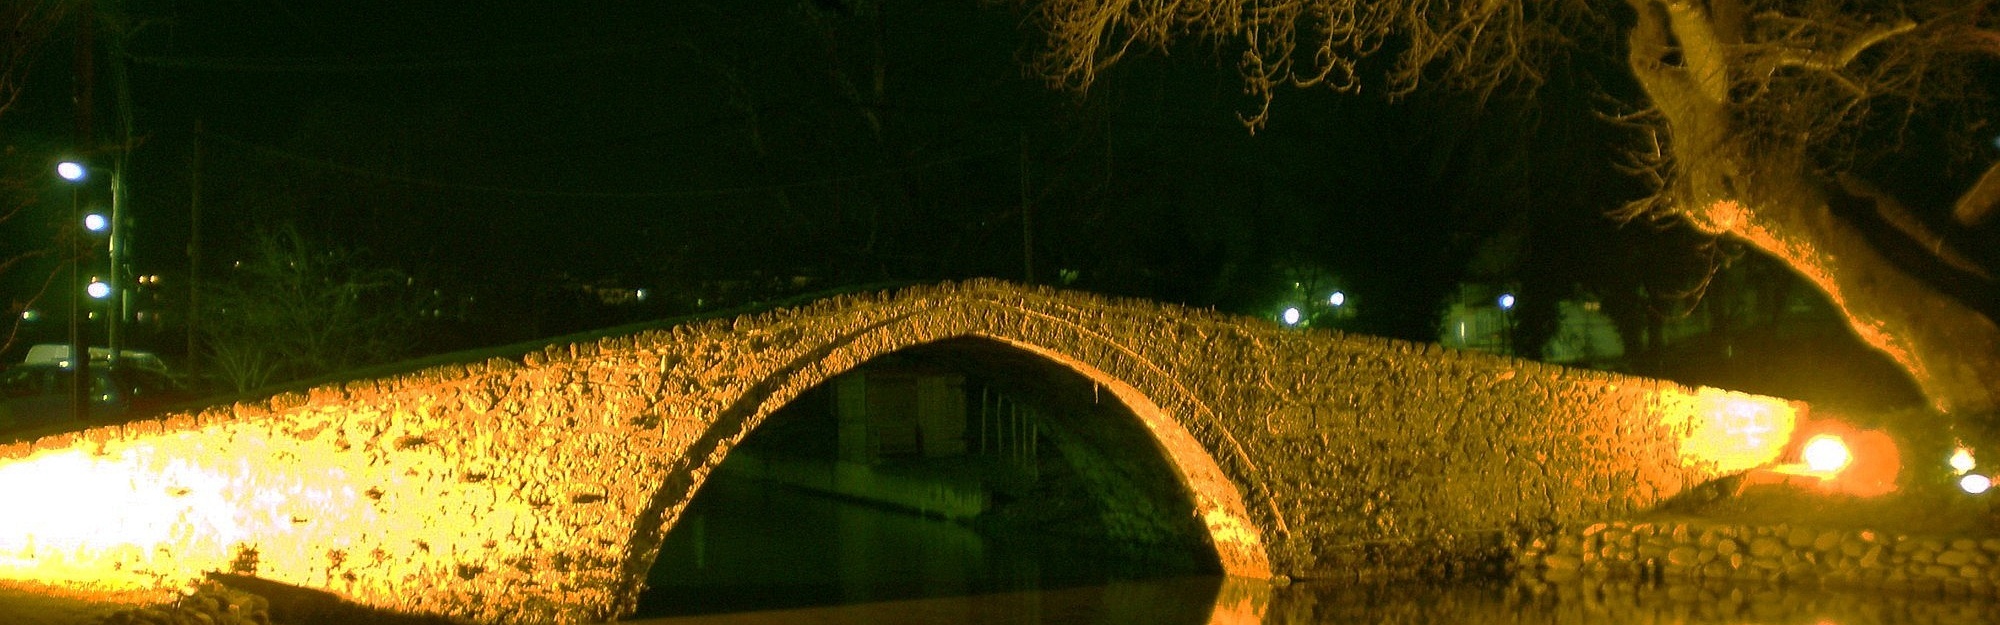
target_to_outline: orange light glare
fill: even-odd
[[[1675,429],[1681,435],[1680,454],[1685,462],[1710,466],[1718,473],[1729,473],[1747,470],[1776,461],[1792,437],[1799,414],[1798,408],[1785,401],[1705,388],[1692,394],[1668,390],[1658,396],[1656,408],[1663,424]]]
[[[1901,454],[1894,440],[1885,432],[1878,430],[1859,430],[1839,421],[1821,420],[1800,425],[1801,443],[1788,455],[1797,461],[1767,466],[1754,472],[1744,484],[1776,484],[1811,485],[1825,491],[1863,497],[1875,497],[1896,491],[1901,467]]]
[[[1956,449],[1954,453],[1949,460],[1949,465],[1954,469],[1957,474],[1963,475],[1975,468],[1976,466],[1975,460],[1968,449],[1961,447]]]
[[[1838,472],[1851,462],[1852,457],[1847,445],[1840,437],[1829,434],[1823,434],[1814,437],[1807,442],[1801,452],[1802,458],[1811,471],[1829,474]]]

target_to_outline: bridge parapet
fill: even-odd
[[[707,475],[737,441],[802,392],[874,358],[920,344],[964,337],[991,339],[1082,374],[1121,400],[1146,427],[1183,484],[1227,571],[1237,575],[1306,577],[1460,563],[1500,547],[1499,533],[1643,508],[1700,481],[1770,460],[1785,441],[1798,406],[1783,401],[1368,337],[1288,330],[1267,322],[1174,306],[981,281],[827,299],[796,308],[677,326],[376,380],[359,380],[161,419],[101,428],[0,448],[0,577],[45,584],[53,593],[129,593],[178,591],[208,572],[237,572],[326,591],[378,608],[494,621],[582,622],[610,618],[631,609],[663,536]]]

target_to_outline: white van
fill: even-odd
[[[70,355],[70,346],[66,344],[38,344],[30,347],[22,364],[48,364],[67,368]],[[120,357],[124,364],[135,368],[153,371],[165,375],[169,371],[163,360],[150,352],[130,350],[121,350]],[[102,347],[89,347],[92,366],[109,363],[110,349]]]

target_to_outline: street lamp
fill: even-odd
[[[57,164],[56,169],[58,176],[67,181],[74,183],[81,182],[85,177],[87,171],[83,165],[74,161],[63,161]]]

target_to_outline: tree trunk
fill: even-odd
[[[1659,114],[1671,159],[1667,193],[1672,209],[1702,230],[1739,239],[1777,259],[1824,292],[1862,341],[1878,350],[1907,372],[1935,409],[1946,413],[1976,415],[1991,413],[1996,407],[1995,385],[2000,384],[2000,329],[1992,320],[1895,264],[1868,241],[1858,228],[1832,213],[1826,190],[1800,145],[1786,150],[1754,145],[1734,132],[1727,101],[1729,67],[1712,22],[1684,4],[1630,0],[1640,19],[1630,36],[1629,65]]]

